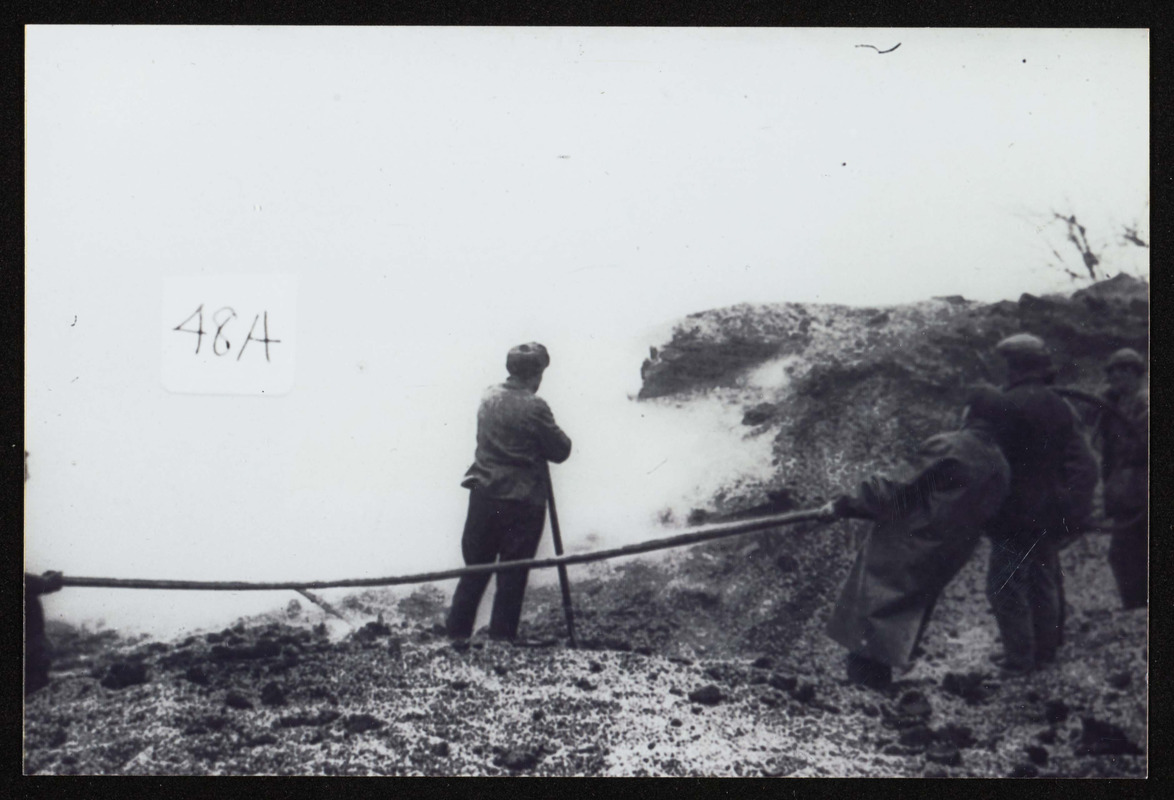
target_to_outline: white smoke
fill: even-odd
[[[43,564],[76,575],[266,581],[378,577],[461,567],[460,540],[468,494],[458,484],[473,455],[476,405],[483,385],[502,378],[501,359],[485,354],[486,369],[427,372],[426,363],[481,363],[443,351],[443,342],[415,356],[419,366],[407,374],[422,385],[375,406],[359,400],[349,413],[311,427],[295,427],[273,442],[266,461],[285,464],[282,482],[289,490],[276,495],[261,470],[241,470],[255,485],[239,481],[205,512],[207,521],[183,531],[142,517],[143,505],[127,505],[123,517],[103,508],[99,517],[124,526],[121,533],[68,539],[40,538],[49,548]],[[570,460],[551,468],[566,551],[596,550],[666,535],[665,526],[681,527],[691,510],[708,506],[715,492],[740,479],[764,479],[771,473],[771,435],[742,426],[743,405],[729,402],[729,391],[715,391],[690,397],[637,401],[641,363],[651,343],[664,344],[670,333],[665,327],[624,338],[557,338],[549,344],[554,360],[540,391],[575,444]],[[226,626],[237,618],[284,607],[294,593],[69,589],[46,600],[47,611],[58,618],[166,637],[183,635],[197,628]],[[553,554],[549,526],[538,555]],[[536,583],[554,579],[553,569],[534,573]],[[327,590],[321,593],[334,603],[348,590]],[[226,463],[242,447],[226,440]],[[774,367],[767,366],[750,379],[757,386]],[[35,453],[30,490],[38,488]],[[138,543],[132,548],[118,547],[120,540]],[[174,479],[186,479],[181,464]]]

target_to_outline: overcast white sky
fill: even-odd
[[[1077,214],[1112,269],[1147,270],[1148,251],[1120,244],[1121,225],[1137,225],[1148,239],[1148,32],[1133,30],[983,30],[495,29],[32,27],[27,30],[26,440],[31,456],[26,508],[26,566],[89,575],[247,579],[353,577],[458,563],[465,494],[457,484],[472,455],[475,404],[483,386],[499,378],[508,346],[540,339],[554,355],[543,393],[576,443],[576,455],[561,470],[566,538],[641,515],[704,464],[704,437],[684,451],[672,427],[628,434],[626,393],[638,389],[640,360],[668,322],[685,313],[740,302],[806,301],[877,305],[955,293],[987,301],[1071,287],[1048,263],[1053,245],[1074,268],[1080,259],[1056,224],[1037,231],[1055,211]],[[281,398],[167,393],[160,380],[161,298],[166,277],[241,273],[283,274],[298,278],[296,384]],[[137,614],[164,620],[161,594],[67,590],[49,610],[74,619],[91,611],[121,623]],[[614,464],[650,465],[686,462],[641,484]]]

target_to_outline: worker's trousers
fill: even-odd
[[[1113,573],[1124,608],[1129,609],[1143,608],[1147,605],[1148,584],[1147,571],[1148,567],[1147,520],[1144,516],[1134,524],[1125,526],[1113,533],[1108,556],[1108,560]]]
[[[44,628],[44,616],[40,598],[25,591],[25,662],[24,683],[26,696],[47,685],[49,681],[48,675],[50,662]]]
[[[987,595],[1002,637],[1007,668],[1029,670],[1055,659],[1056,652],[1063,640],[1064,612],[1064,598],[1058,548],[1050,535],[1041,529],[1017,534],[991,535],[991,551],[987,581]]]
[[[462,541],[462,552],[466,565],[484,564],[534,558],[545,523],[545,506],[524,501],[492,498],[473,488],[470,492],[468,511]],[[492,638],[511,639],[516,637],[529,571],[523,568],[496,572],[496,592],[488,633]],[[447,623],[449,636],[465,638],[472,634],[478,607],[490,577],[489,573],[461,576],[455,591]]]

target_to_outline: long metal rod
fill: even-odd
[[[564,613],[566,620],[570,647],[577,648],[574,628],[573,609],[569,585],[569,580],[565,564],[559,564],[557,568],[560,585]],[[563,549],[559,524],[549,465],[546,465],[545,474],[553,544],[556,556],[563,556]]]
[[[191,590],[256,591],[367,587],[411,584],[453,579],[466,575],[492,573],[520,567],[538,569],[594,562],[747,534],[777,527],[821,519],[821,510],[810,509],[743,520],[699,526],[685,533],[670,537],[660,538],[606,550],[557,556],[552,558],[509,561],[393,577],[308,581],[259,582],[132,579],[66,576],[62,580],[62,586],[80,587]]]

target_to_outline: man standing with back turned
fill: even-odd
[[[462,541],[463,560],[469,565],[529,559],[535,555],[544,526],[547,494],[546,462],[563,463],[571,453],[571,441],[555,422],[548,404],[535,395],[551,360],[544,345],[532,342],[512,348],[506,356],[507,380],[486,390],[478,412],[476,458],[461,484],[471,491]],[[522,568],[497,573],[497,588],[489,629],[490,638],[512,640],[516,637],[529,570]],[[471,636],[479,604],[490,577],[488,573],[461,576],[455,591],[447,623],[448,636],[462,640]]]
[[[1011,468],[1010,494],[997,515],[986,525],[991,544],[987,592],[1003,642],[1002,670],[1006,676],[1023,675],[1053,661],[1063,640],[1064,600],[1059,554],[1062,545],[1086,525],[1091,491],[1096,484],[1096,465],[1093,455],[1077,430],[1075,413],[1065,400],[1050,389],[1055,372],[1046,344],[1033,334],[1019,333],[1000,341],[996,348],[1007,364],[1007,383],[1003,391],[1008,413],[998,432],[999,444]]]

